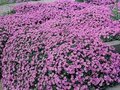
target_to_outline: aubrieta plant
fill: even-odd
[[[92,4],[99,5],[108,5],[116,3],[116,0],[84,0]]]
[[[108,6],[113,5],[114,0],[92,0],[88,2],[81,2],[69,1],[63,0],[65,1],[59,1],[51,3],[39,3],[35,4],[29,3],[22,5],[17,6],[13,8],[14,12],[15,13],[0,17],[0,59],[2,63],[2,82],[3,90],[104,90],[108,87],[116,85],[120,83],[120,54],[115,52],[114,46],[113,48],[105,44],[103,41],[109,41],[108,38],[115,37],[120,37],[120,20],[113,20],[111,17],[113,14]],[[118,9],[119,7],[119,1],[118,3]]]
[[[8,70],[5,72],[3,72],[3,80],[2,78],[4,90],[5,89],[16,90],[35,90],[33,89],[40,90],[91,90],[91,88],[98,89],[102,89],[106,86],[110,86],[114,83],[119,83],[120,79],[119,77],[120,69],[120,55],[116,53],[113,53],[114,49],[103,44],[99,38],[97,38],[97,35],[91,36],[94,34],[87,34],[87,32],[82,33],[78,33],[79,29],[78,31],[68,30],[59,29],[57,30],[50,28],[46,29],[42,28],[43,29],[39,29],[26,33],[22,33],[14,36],[10,38],[6,45],[4,49],[3,56],[4,56],[2,62],[3,66],[2,67],[3,71]],[[8,57],[11,56],[12,54],[12,57]]]

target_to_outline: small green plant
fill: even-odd
[[[84,2],[86,0],[75,0],[78,2]]]
[[[120,11],[118,7],[118,4],[119,0],[116,0],[115,7],[116,8],[112,9],[113,16],[111,17],[115,20],[119,20],[120,18]]]
[[[6,12],[5,13],[4,11],[3,16],[13,14],[17,13],[14,11],[16,10],[11,10]]]
[[[0,5],[8,4],[7,0],[0,0]]]
[[[118,9],[119,8],[115,8],[112,10],[113,16],[111,17],[115,20],[119,20],[120,18],[120,13]]]
[[[12,14],[16,13],[15,10],[10,10],[12,11],[8,11],[7,14]]]
[[[101,36],[101,40],[104,42],[108,42],[118,40],[120,41],[120,35],[114,35],[116,36],[110,35],[109,37],[105,37]]]

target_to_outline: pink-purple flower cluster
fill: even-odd
[[[27,4],[18,6],[13,9],[16,12],[13,14],[7,15],[0,18],[0,58],[2,62],[2,82],[4,90],[89,90],[93,89],[98,90],[104,89],[104,87],[109,86],[116,83],[120,83],[120,54],[116,53],[113,47],[107,46],[100,38],[109,38],[110,35],[115,36],[120,36],[120,21],[115,21],[111,18],[112,14],[111,10],[109,7],[111,3],[104,4],[100,5],[95,5],[86,2],[80,3],[69,1],[65,1],[63,2],[57,2],[46,4],[41,3],[33,4]],[[98,1],[97,0],[92,1]]]
[[[101,89],[102,89],[102,86],[106,86],[112,84],[110,83],[120,82],[119,74],[120,72],[120,56],[118,53],[114,53],[112,48],[107,46],[103,43],[101,41],[95,33],[94,37],[93,34],[88,34],[87,32],[81,33],[83,34],[78,33],[79,29],[78,31],[59,29],[58,30],[50,28],[46,29],[42,28],[42,29],[33,30],[33,31],[26,33],[17,34],[10,38],[6,45],[4,49],[3,56],[4,56],[2,61],[3,67],[3,78],[2,80],[4,89],[17,90],[21,89],[26,90],[35,90],[33,89],[42,90],[71,90],[69,89],[78,90],[89,90],[90,88]]]
[[[97,5],[106,5],[115,4],[117,0],[84,0],[87,1],[89,3]]]

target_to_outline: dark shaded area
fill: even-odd
[[[78,2],[84,2],[86,0],[75,0]]]
[[[1,60],[2,56],[1,56],[3,51],[3,47],[4,48],[7,41],[9,37],[9,33],[3,28],[0,28],[0,80],[2,77],[2,64]]]
[[[0,60],[0,79],[2,79],[2,67],[1,69],[2,64]]]
[[[120,44],[116,45],[114,45],[115,49],[116,52],[120,54]]]

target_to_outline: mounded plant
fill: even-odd
[[[97,35],[89,34],[85,33],[85,32],[81,34],[76,31],[68,30],[62,30],[62,29],[55,31],[57,30],[48,29],[50,30],[44,30],[44,28],[41,29],[36,31],[35,30],[27,33],[22,33],[11,37],[7,43],[3,53],[2,68],[4,72],[3,71],[3,76],[2,80],[4,89],[10,89],[15,90],[13,89],[32,90],[44,90],[42,89],[49,90],[63,90],[61,89],[67,90],[65,89],[72,90],[79,90],[79,89],[83,90],[102,89],[113,84],[114,83],[119,83],[120,81],[119,72],[120,74],[120,55],[116,53],[113,53],[114,49],[110,47],[103,44],[99,38],[97,38]]]
[[[111,18],[112,12],[108,5],[113,3],[108,3],[104,2],[104,5],[95,5],[90,3],[84,3],[70,2],[64,1],[66,2],[57,2],[46,4],[40,4],[42,3],[34,4],[27,4],[18,6],[13,9],[16,13],[2,17],[0,21],[0,28],[2,28],[2,32],[0,32],[1,37],[0,40],[1,49],[0,58],[2,62],[2,67],[3,75],[2,82],[4,90],[65,90],[92,90],[97,89],[99,90],[104,89],[109,86],[113,86],[120,83],[120,55],[114,51],[114,47],[110,47],[105,44],[101,39],[106,40],[111,36],[115,37],[120,35],[119,25],[119,21],[115,21]]]

